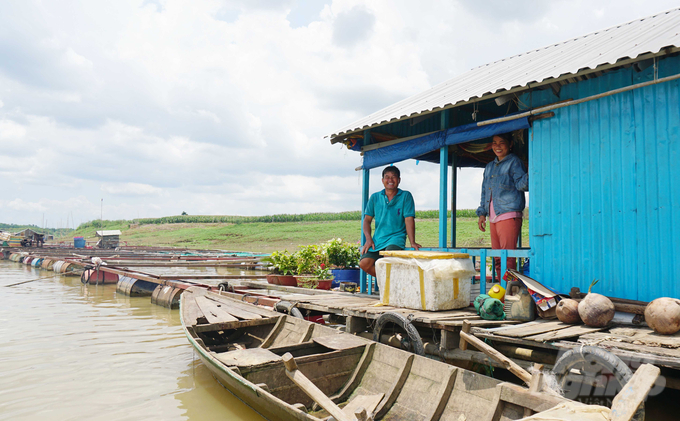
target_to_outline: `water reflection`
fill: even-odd
[[[262,418],[223,388],[209,373],[195,355],[181,328],[178,311],[150,304],[150,297],[129,297],[116,293],[115,285],[83,285],[78,277],[58,276],[8,288],[0,287],[0,416],[0,420],[33,420],[38,419],[61,420],[202,420],[216,417],[223,419],[258,420]],[[0,285],[54,276],[54,272],[34,268],[10,261],[0,261]],[[195,269],[181,269],[183,274],[188,270],[198,273]],[[203,274],[215,273],[208,268]]]

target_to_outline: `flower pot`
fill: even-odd
[[[333,279],[317,279],[306,276],[298,276],[297,278],[298,286],[305,288],[313,289],[317,289],[330,290],[332,285]]]
[[[291,275],[286,275],[268,274],[266,277],[268,283],[276,285],[289,286],[297,287],[298,286],[296,277]]]
[[[360,269],[335,269],[330,271],[334,276],[334,280],[332,286],[334,288],[339,286],[341,282],[353,282],[359,285],[360,281]]]

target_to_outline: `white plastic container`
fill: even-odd
[[[470,303],[470,295],[471,279],[475,272],[473,264],[468,254],[420,251],[385,251],[381,252],[384,257],[376,261],[376,274],[382,303],[390,306],[431,311],[447,310],[468,307]]]

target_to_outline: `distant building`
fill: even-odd
[[[119,243],[120,235],[122,234],[120,230],[102,230],[100,231],[96,231],[96,236],[101,238],[98,242],[95,247],[106,249],[114,249],[118,247]]]
[[[45,240],[45,234],[37,232],[31,229],[26,229],[13,234],[16,236],[23,237],[23,240],[21,242],[22,246],[26,247],[30,247],[35,245],[41,248]]]

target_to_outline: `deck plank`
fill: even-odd
[[[525,337],[523,339],[539,342],[543,342],[554,341],[574,337],[578,337],[584,334],[600,331],[606,329],[606,327],[599,328],[595,327],[590,327],[583,325],[571,326],[567,328],[555,331],[548,332],[536,335]]]
[[[233,316],[226,311],[220,308],[216,302],[212,300],[210,300],[204,296],[200,296],[195,298],[197,304],[210,324],[224,322],[232,322],[240,320]]]
[[[247,311],[252,308],[257,309],[257,307],[252,305],[246,310],[239,306],[237,302],[234,301],[226,302],[215,300],[210,297],[204,297],[207,299],[215,303],[217,307],[226,312],[237,318],[246,320],[250,320],[262,318],[264,316],[251,311]]]
[[[526,326],[522,325],[515,327],[494,332],[496,335],[521,338],[559,330],[568,328],[574,326],[558,321],[543,321],[534,325]]]

